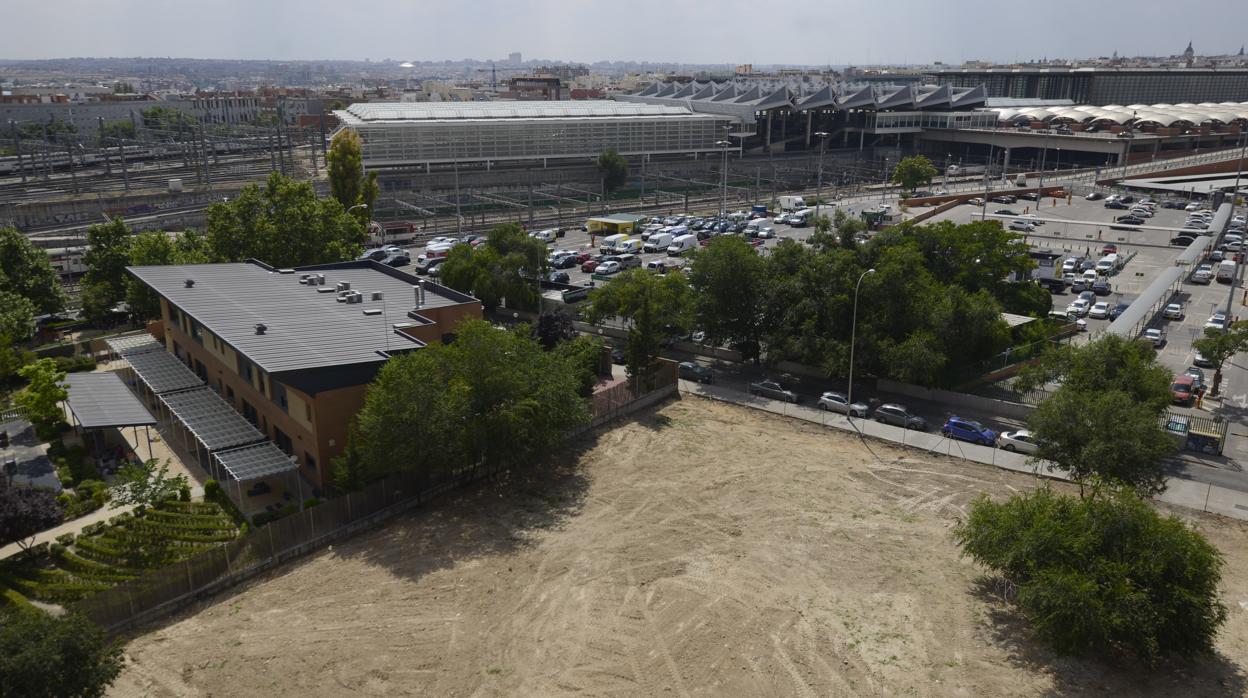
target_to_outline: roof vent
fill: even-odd
[[[371,309],[366,309],[362,311],[365,316],[374,316],[382,314],[382,309],[373,308]]]
[[[316,285],[324,285],[326,281],[326,276],[322,273],[318,273],[316,276]]]
[[[255,335],[263,335],[266,333],[267,327],[264,323],[256,323],[255,326]]]
[[[185,288],[191,288],[193,287],[195,283],[194,279],[189,278],[185,280]]]

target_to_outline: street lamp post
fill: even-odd
[[[722,152],[721,177],[721,195],[720,218],[726,218],[727,163],[728,148],[732,145],[727,139],[716,141],[715,145],[721,148]]]
[[[816,212],[816,219],[818,218],[820,209],[822,188],[824,157],[826,150],[826,140],[830,133],[824,131],[820,131],[812,134],[820,138],[820,149],[819,160],[817,166],[817,184],[815,208]]]
[[[359,203],[347,208],[346,213],[349,214],[354,210],[359,208],[368,209],[368,205],[363,203]],[[382,242],[384,242],[384,232],[383,234],[383,238]]]
[[[853,318],[851,326],[851,336],[847,398],[849,406],[847,410],[848,419],[852,422],[853,412],[852,406],[854,355],[854,348],[856,337],[856,321],[858,301],[858,297],[861,284],[866,275],[875,273],[875,268],[869,268],[860,275],[855,288],[853,312]]]

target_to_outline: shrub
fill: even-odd
[[[217,501],[223,494],[220,483],[213,479],[209,479],[204,483],[205,499],[211,501]]]
[[[71,356],[62,356],[54,357],[57,369],[66,372],[77,372],[90,371],[95,369],[97,364],[96,360],[92,357],[88,355],[75,355]]]
[[[68,546],[72,545],[75,539],[75,534],[71,532],[72,533],[66,533],[56,537],[56,542],[63,546]]]
[[[50,555],[54,557],[59,556],[65,552],[66,546],[59,542],[54,542],[49,544],[48,550]]]
[[[1200,534],[1175,517],[1164,517],[1135,497],[1118,492],[1104,498],[1076,499],[1041,489],[997,504],[984,497],[973,503],[968,519],[955,527],[954,536],[966,555],[997,573],[1017,591],[1014,600],[1040,637],[1061,653],[1093,653],[1111,649],[1131,652],[1149,664],[1170,653],[1184,657],[1212,653],[1214,637],[1228,615],[1217,594],[1223,558]]]
[[[191,489],[189,484],[183,484],[179,489],[178,497],[179,501],[184,502],[191,502]]]
[[[287,504],[276,510],[263,512],[253,517],[254,522],[256,526],[261,526],[286,517],[298,511],[297,506],[293,504]]]
[[[316,497],[308,498],[304,503],[304,508],[307,509],[321,504],[323,500]]]

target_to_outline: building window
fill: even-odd
[[[286,453],[293,455],[293,442],[281,429],[274,426],[274,441],[279,448]]]
[[[311,407],[309,403],[305,403],[305,409],[306,417],[307,421],[311,422],[313,420]]]
[[[227,401],[233,405],[235,397],[234,391],[228,384],[225,388]]]
[[[258,414],[254,407],[245,399],[242,402],[242,413],[245,419],[254,426],[258,426]]]
[[[305,451],[304,455],[304,459],[306,467],[311,471],[316,472],[316,459],[310,454]]]

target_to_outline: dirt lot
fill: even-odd
[[[980,571],[957,555],[947,531],[976,492],[1002,495],[1036,485],[1027,477],[858,441],[811,425],[689,397],[587,439],[584,451],[565,454],[560,472],[482,486],[239,589],[134,640],[128,647],[129,665],[111,696],[385,695],[486,696],[614,695],[833,696],[1242,695],[1248,639],[1248,527],[1203,515],[1198,523],[1227,556],[1226,600],[1232,615],[1219,641],[1220,655],[1186,671],[1145,672],[1139,668],[1057,658],[1030,641],[1011,615],[976,581]]]

